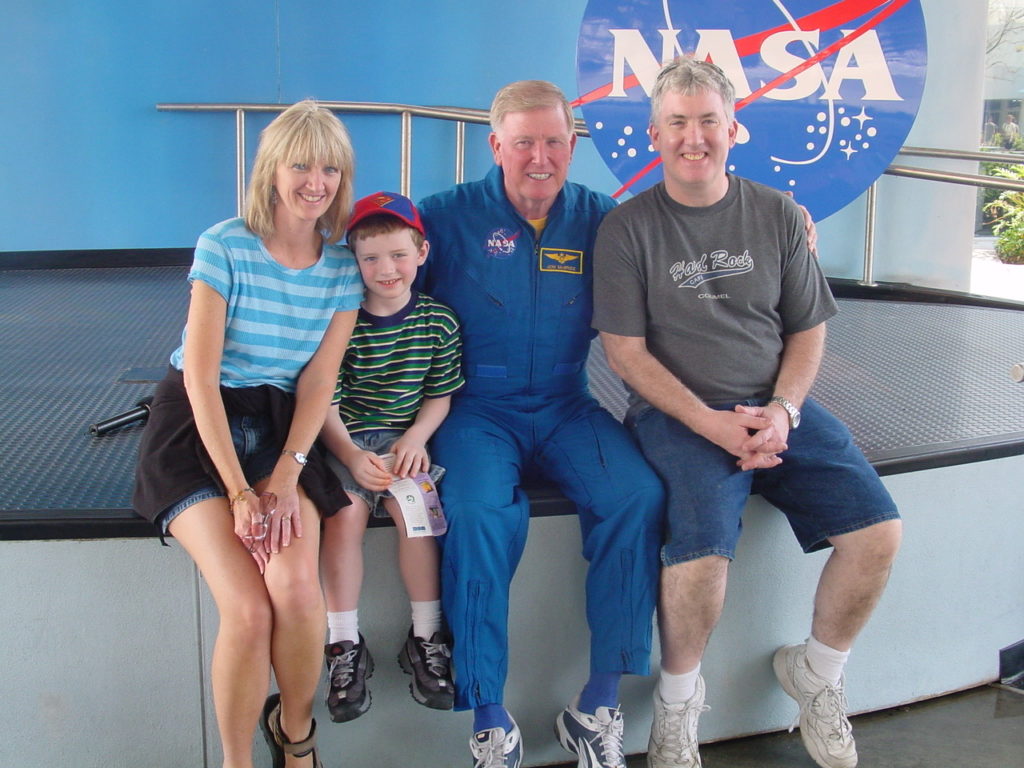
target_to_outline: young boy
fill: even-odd
[[[432,536],[409,537],[399,504],[386,492],[395,477],[412,477],[428,471],[435,482],[445,470],[430,464],[426,443],[448,413],[451,394],[462,387],[459,324],[451,309],[411,289],[419,266],[425,262],[429,247],[419,213],[407,197],[381,191],[356,202],[346,238],[355,253],[366,292],[339,375],[336,391],[321,436],[332,455],[328,460],[354,503],[325,520],[320,564],[328,612],[329,642],[324,648],[330,683],[327,702],[332,720],[340,723],[361,716],[372,703],[365,681],[373,673],[373,660],[358,629],[357,606],[363,575],[362,543],[369,514],[391,514],[399,535],[399,567],[412,607],[412,627],[398,657],[401,665],[413,677],[409,688],[417,702],[436,709],[453,708],[449,642],[441,620],[438,549]],[[394,457],[390,472],[380,456],[391,453]]]

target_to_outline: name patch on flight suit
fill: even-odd
[[[552,248],[540,248],[539,271],[558,272],[572,274],[583,274],[583,251]]]

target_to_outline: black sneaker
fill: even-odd
[[[369,709],[371,702],[371,697],[366,685],[366,679],[372,676],[374,666],[372,657],[365,645],[364,637],[360,634],[358,643],[343,641],[325,645],[324,652],[328,673],[329,689],[327,699],[327,705],[333,722],[345,722],[357,718]]]
[[[416,701],[430,708],[448,710],[453,708],[454,700],[454,689],[451,676],[450,659],[451,655],[449,641],[445,633],[438,631],[428,641],[415,636],[410,628],[407,639],[398,656],[399,663],[405,672],[412,675],[410,690],[413,697]]]

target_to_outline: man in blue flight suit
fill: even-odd
[[[432,250],[424,272],[425,291],[454,309],[462,322],[465,387],[453,400],[451,412],[432,440],[434,460],[448,469],[442,493],[450,527],[443,543],[442,578],[443,607],[452,632],[457,709],[474,709],[474,735],[470,742],[476,768],[517,768],[523,758],[520,731],[502,703],[506,676],[509,587],[525,545],[530,507],[520,483],[524,472],[536,472],[556,484],[577,507],[588,569],[586,584],[591,674],[579,697],[558,716],[555,730],[563,747],[579,756],[579,767],[624,768],[618,689],[621,674],[647,674],[657,585],[663,488],[624,428],[587,392],[586,361],[592,337],[592,252],[597,226],[614,203],[609,197],[565,180],[575,144],[571,109],[560,89],[544,81],[519,81],[500,89],[492,105],[490,142],[496,164],[485,178],[426,198],[419,204]]]

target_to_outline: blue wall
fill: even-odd
[[[575,47],[586,0],[483,0],[459,4],[393,0],[385,7],[347,0],[137,0],[6,0],[0,19],[0,148],[0,251],[191,247],[200,231],[235,212],[233,115],[157,112],[155,104],[165,102],[292,102],[305,97],[487,108],[496,88],[511,80],[536,77],[555,81],[571,97],[576,96]],[[877,278],[966,290],[969,283],[974,190],[887,177],[880,191]],[[932,56],[918,120],[907,144],[976,149],[985,31],[985,5],[951,0],[922,0]],[[364,116],[345,117],[357,148],[357,193],[398,187],[398,119]],[[413,197],[448,186],[453,179],[453,126],[415,121]],[[859,200],[822,222],[822,262],[829,275],[859,277],[863,250],[863,204]],[[572,178],[610,193],[619,186],[588,141],[581,141],[573,165]],[[469,127],[467,178],[480,176],[491,162],[482,127]],[[250,155],[266,116],[249,118]],[[960,163],[952,170],[977,171]]]
[[[487,108],[495,90],[509,80],[534,76],[554,80],[571,96],[575,94],[575,43],[584,3],[492,2],[437,6],[412,0],[393,0],[384,11],[375,4],[340,1],[200,0],[72,3],[61,0],[8,0],[0,27],[0,102],[6,106],[0,128],[0,251],[191,246],[201,229],[234,213],[234,115],[157,112],[159,102],[291,102],[303,98],[380,101]],[[356,143],[358,192],[398,186],[398,118],[346,117]],[[415,123],[416,197],[451,183],[453,128]],[[470,177],[478,175],[490,164],[483,127],[469,131]],[[266,118],[250,117],[250,152]],[[427,172],[430,188],[419,180],[428,161],[439,155],[440,169]]]

